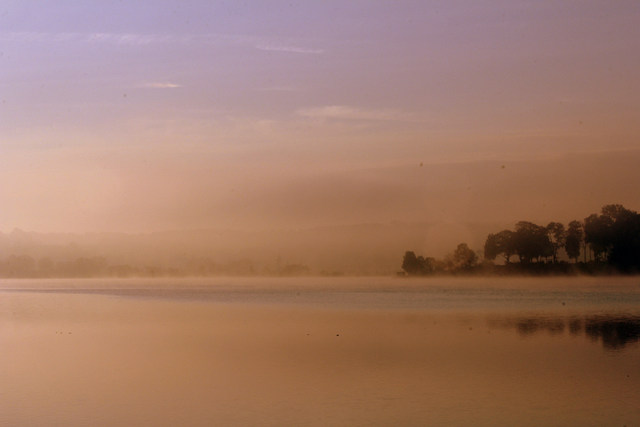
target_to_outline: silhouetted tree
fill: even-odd
[[[470,249],[466,243],[460,243],[457,247],[453,255],[453,260],[456,268],[462,270],[468,270],[475,266],[477,262],[477,256],[474,251]]]
[[[583,241],[584,234],[583,231],[582,223],[578,221],[574,220],[569,223],[566,235],[565,244],[565,250],[569,258],[573,258],[576,263],[580,253],[580,248]]]
[[[602,207],[600,215],[594,213],[585,219],[584,232],[584,239],[593,252],[596,261],[607,262],[621,271],[640,270],[640,214],[625,208],[621,205],[613,204]]]
[[[438,262],[435,258],[431,257],[426,257],[422,259],[423,270],[423,274],[431,274],[435,273],[438,269]],[[418,257],[421,258],[423,257]]]
[[[489,234],[485,242],[484,247],[484,252],[484,259],[493,261],[501,252],[498,241],[497,234]]]
[[[608,205],[602,208],[602,215],[612,218],[612,224],[610,232],[609,258],[608,259],[611,265],[622,271],[635,270],[640,270],[640,214],[634,211],[629,210],[620,205]]]
[[[550,241],[548,237],[546,228],[527,221],[521,221],[516,224],[516,229],[514,239],[514,244],[516,252],[520,259],[520,263],[530,263],[534,258],[539,260],[541,258],[551,256],[553,251]]]
[[[407,251],[404,256],[402,266],[402,268],[407,274],[412,275],[420,274],[421,270],[421,264],[417,257],[413,251]]]
[[[551,245],[553,261],[555,264],[557,261],[557,253],[560,248],[564,247],[566,239],[566,233],[563,224],[556,222],[551,222],[546,226],[547,232],[547,236]]]
[[[494,260],[498,255],[502,255],[506,264],[510,262],[511,256],[515,254],[514,237],[514,232],[510,230],[504,230],[494,234],[489,234],[485,243],[484,250],[484,257],[488,260]]]
[[[607,215],[593,214],[586,218],[585,217],[584,226],[585,241],[590,247],[596,261],[606,261],[608,253],[610,249],[612,238],[613,219]]]
[[[601,212],[602,216],[608,217],[615,221],[631,213],[636,213],[627,209],[623,206],[619,204],[610,204],[602,207]]]
[[[434,258],[428,257],[416,256],[413,251],[407,251],[404,256],[402,265],[402,269],[409,275],[424,275],[431,274],[435,272],[437,268],[437,262]]]

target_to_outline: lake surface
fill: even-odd
[[[0,280],[0,426],[113,426],[136,425],[167,426],[253,425],[292,426],[360,425],[583,426],[640,426],[640,278],[469,279],[437,278],[421,280],[394,278],[260,279],[248,278],[194,279]]]

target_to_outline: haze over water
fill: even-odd
[[[142,425],[559,425],[567,426],[636,425],[640,420],[640,365],[640,290],[637,279],[556,279],[547,284],[539,280],[490,279],[363,279],[240,279],[101,281],[4,281],[0,290],[0,367],[0,425],[93,425],[97,426]]]

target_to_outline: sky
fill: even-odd
[[[398,221],[443,223],[571,220],[584,217],[608,203],[621,203],[631,209],[640,209],[640,29],[640,3],[633,1],[278,1],[5,1],[0,2],[0,231],[84,232],[105,231],[142,232],[200,228],[267,229]]]

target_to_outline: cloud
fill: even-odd
[[[151,34],[124,33],[94,33],[82,35],[81,40],[89,42],[103,42],[130,45],[146,45],[154,43],[169,42],[174,42],[189,41],[185,36]]]
[[[252,36],[236,34],[220,34],[216,33],[194,34],[121,33],[100,32],[90,33],[68,32],[55,33],[49,32],[9,32],[0,34],[0,41],[39,43],[74,43],[103,43],[136,46],[144,46],[157,43],[197,43],[214,44],[218,43],[229,44],[235,44],[243,46],[252,46],[260,50],[267,51],[304,54],[320,54],[325,53],[323,49],[303,47],[297,45],[296,40],[277,38],[260,38]]]
[[[152,43],[173,42],[188,42],[194,39],[189,35],[173,35],[151,34],[129,33],[81,33],[67,32],[59,33],[37,32],[11,32],[9,33],[0,34],[0,40],[18,42],[37,42],[41,43],[52,42],[74,42],[97,43],[108,43],[130,45],[147,45]]]
[[[170,82],[151,82],[140,85],[140,87],[144,88],[163,89],[170,89],[183,87],[182,85]]]
[[[393,110],[380,110],[364,109],[341,105],[331,105],[329,106],[315,107],[296,110],[297,115],[313,119],[330,120],[349,120],[372,121],[418,121],[414,115],[409,113],[404,113]]]
[[[289,53],[312,54],[320,54],[324,53],[324,49],[319,49],[307,48],[296,46],[288,45],[266,44],[259,44],[254,47],[260,50],[266,51],[283,52]]]

